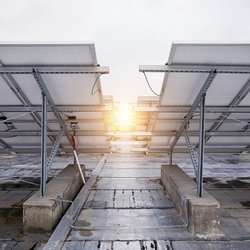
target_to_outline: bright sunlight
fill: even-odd
[[[130,131],[133,129],[134,123],[133,115],[131,109],[128,104],[120,104],[114,112],[114,125],[116,130],[119,131]]]

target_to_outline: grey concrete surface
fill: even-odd
[[[248,241],[235,241],[227,242],[223,241],[217,242],[197,241],[187,242],[180,242],[176,241],[172,243],[173,250],[249,250],[250,248],[250,241],[246,240]]]
[[[90,250],[131,250],[135,249],[142,250],[172,250],[171,245],[169,241],[160,240],[158,241],[70,241],[66,242],[63,248],[63,250],[75,249]]]
[[[145,189],[151,189],[149,190],[158,189],[163,189],[162,185],[160,185],[160,179],[146,178],[135,178],[129,177],[131,178],[98,178],[98,179],[94,187],[94,189],[107,189],[112,190],[117,189],[115,190],[122,189],[120,190],[129,189],[140,189],[138,190]]]
[[[117,236],[115,241],[102,241],[102,230],[96,230],[95,235],[91,240],[87,240],[83,235],[88,235],[90,231],[84,231],[79,235],[80,231],[74,230],[65,243],[64,249],[103,249],[107,250],[130,249],[140,250],[145,249],[187,249],[250,249],[249,243],[250,239],[250,210],[248,206],[250,183],[250,155],[224,155],[214,154],[205,156],[204,177],[204,188],[221,203],[221,224],[222,236],[216,240],[200,239],[193,237],[184,229],[167,230],[150,228],[144,230],[144,240],[126,240],[134,237],[140,231],[131,232],[126,235],[126,229],[119,229],[123,232],[124,240],[120,239],[119,232],[110,229],[105,232],[105,237]],[[168,209],[169,196],[157,203],[164,191],[159,179],[141,178],[132,178],[130,174],[128,178],[111,178],[107,177],[99,179],[83,208],[96,210],[104,208],[115,209],[147,209],[151,210],[157,208]],[[26,195],[37,190],[37,186],[27,186],[17,181],[8,180],[0,179],[0,198],[2,202],[1,195],[9,200],[13,196],[13,203],[18,203],[18,208],[13,209],[9,201],[4,214],[0,215],[0,248],[13,249],[13,247],[27,244],[27,248],[35,242],[35,249],[42,249],[48,238],[46,234],[22,235],[22,213],[21,208],[23,200],[27,199]],[[40,171],[40,155],[2,155],[0,159],[0,176],[6,176],[26,179],[39,181]],[[130,155],[122,154],[112,154],[105,165],[105,169],[134,169],[134,168],[159,170],[162,164],[168,164],[168,154],[157,154],[145,156],[137,154]],[[174,162],[193,178],[193,167],[187,154],[174,154]],[[56,157],[52,166],[51,177],[57,175],[65,166],[73,161],[72,156],[63,155]],[[80,162],[85,164],[88,177],[102,156],[97,154],[86,154],[80,156]],[[20,192],[18,197],[8,193],[20,190],[26,191],[22,200]],[[116,197],[118,202],[113,205],[112,200],[115,188],[118,187]],[[150,238],[153,232],[160,240]],[[133,200],[133,190],[136,204]],[[12,213],[19,208],[19,212]]]
[[[127,189],[123,190],[116,189],[118,190],[92,190],[89,196],[87,201],[84,206],[84,208],[124,208],[172,208],[173,205],[169,198],[164,190],[131,190]]]

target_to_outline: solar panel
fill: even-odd
[[[41,76],[57,108],[58,107],[65,107],[60,109],[60,115],[67,125],[69,131],[75,130],[79,146],[79,148],[90,148],[94,149],[96,147],[109,149],[106,136],[79,136],[85,131],[105,131],[106,127],[103,113],[100,108],[100,112],[79,112],[80,107],[103,107],[104,105],[100,80],[96,78],[99,74],[65,73],[67,71],[60,73],[47,74],[43,73]],[[41,103],[42,105],[41,91],[33,74],[29,72],[28,74],[21,73],[17,74],[1,74],[0,81],[1,92],[0,97],[0,109],[2,120],[0,125],[1,131],[1,140],[0,146],[6,150],[27,148],[27,152],[32,149],[40,148],[40,135],[36,134],[40,129],[39,122],[41,115]],[[94,44],[74,43],[66,44],[62,43],[48,44],[14,44],[0,44],[0,57],[1,69],[10,67],[38,69],[45,67],[55,71],[59,68],[67,69],[91,67],[98,67],[97,62]],[[49,109],[48,118],[48,134],[60,130],[60,126],[53,112]],[[65,149],[70,148],[70,143],[64,135],[61,142]],[[22,132],[28,132],[26,131],[35,132],[30,136],[22,136]],[[32,107],[32,112],[27,112],[19,107]],[[52,146],[53,141],[48,139],[48,145]],[[11,125],[7,126],[4,117],[8,120]],[[97,83],[94,89],[92,88],[97,79]],[[15,112],[17,108],[20,108],[20,112]],[[9,134],[3,132],[10,132]]]
[[[195,100],[199,92],[209,75],[209,71],[223,68],[237,69],[237,72],[226,72],[218,71],[207,91],[206,96],[206,148],[212,148],[214,152],[220,152],[222,150],[230,152],[243,150],[248,150],[247,146],[250,136],[248,133],[250,98],[250,76],[249,72],[250,60],[250,44],[210,44],[174,43],[172,46],[167,66],[163,66],[162,69],[167,68],[162,87],[162,95],[159,101],[159,106],[164,108],[175,107],[176,112],[158,112],[154,125],[153,134],[157,132],[178,131],[184,119]],[[157,151],[161,150],[166,152],[170,147],[174,140],[174,136],[153,136],[150,145],[150,149]],[[188,125],[188,130],[191,134],[190,138],[195,147],[198,143],[199,119],[198,106]],[[186,144],[183,133],[175,148],[177,150],[185,150]],[[241,107],[245,107],[247,111],[242,113],[236,111]],[[215,112],[219,107],[224,108],[226,112]],[[248,69],[248,72],[238,70],[241,68]],[[185,70],[176,70],[178,67]],[[154,72],[157,67],[152,67]],[[159,70],[160,73],[165,70]],[[199,69],[206,69],[205,71]]]

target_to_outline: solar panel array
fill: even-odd
[[[99,149],[99,151],[106,150],[109,146],[106,135],[99,136],[94,132],[102,131],[106,131],[103,108],[104,104],[100,82],[97,78],[99,74],[87,74],[75,73],[69,74],[64,72],[53,74],[40,74],[58,110],[68,129],[72,135],[76,132],[78,147],[90,151]],[[42,105],[41,91],[35,79],[33,74],[17,74],[1,74],[0,81],[0,123],[1,136],[0,147],[3,152],[13,151],[20,152],[39,152],[41,137],[40,139],[41,103]],[[1,69],[5,69],[9,67],[15,68],[30,67],[33,69],[37,69],[49,68],[50,71],[56,71],[58,67],[68,68],[79,67],[85,68],[97,66],[97,62],[94,44],[63,44],[57,43],[55,44],[0,44],[0,57]],[[56,136],[59,132],[61,126],[50,108],[48,108],[48,146],[51,147]],[[70,143],[65,135],[61,140],[61,151],[71,151]],[[97,84],[93,85],[97,79]]]
[[[76,134],[79,151],[84,152],[105,152],[125,150],[130,151],[155,152],[168,152],[177,136],[185,118],[194,102],[199,92],[211,73],[216,71],[215,76],[206,93],[206,150],[212,152],[248,152],[250,143],[249,119],[250,103],[250,44],[201,44],[173,43],[167,65],[158,66],[151,66],[149,70],[140,70],[147,72],[165,72],[160,96],[138,97],[137,103],[133,105],[134,115],[134,123],[129,131],[119,131],[114,124],[113,111],[117,108],[111,96],[103,96],[98,71],[82,73],[84,68],[98,67],[94,44],[0,44],[0,146],[0,152],[40,152],[41,144],[41,91],[33,70],[37,70],[40,76],[44,82],[53,101],[71,135]],[[51,148],[61,127],[51,105],[48,105],[48,144]],[[197,149],[199,130],[199,106],[197,106],[188,124],[187,130],[192,144]],[[187,146],[183,131],[174,148],[175,152],[187,152]],[[60,150],[66,152],[71,152],[70,142],[65,134],[61,139]]]
[[[169,69],[165,74],[160,98],[159,99],[157,117],[153,123],[153,134],[149,148],[152,151],[165,151],[169,149],[183,121],[199,92],[209,75],[210,71],[217,70],[217,73],[206,93],[206,150],[213,152],[241,152],[248,151],[250,143],[249,123],[250,119],[249,113],[250,109],[250,44],[201,44],[173,43],[169,57],[168,64],[164,67]],[[198,106],[188,126],[188,130],[192,144],[196,147],[198,142],[199,120],[199,106]],[[179,152],[186,151],[186,143],[183,133],[174,149]],[[160,73],[165,70],[159,70]],[[159,134],[162,136],[155,136]]]

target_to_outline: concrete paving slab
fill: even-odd
[[[14,246],[15,244],[16,246],[16,242],[14,241],[5,241],[1,242],[0,240],[0,249],[3,250],[12,250]]]
[[[75,250],[86,249],[85,247],[84,249],[85,241],[66,241],[61,249],[62,250],[69,250],[73,249]],[[95,248],[89,248],[91,247],[87,248],[91,250],[94,249],[99,249],[97,248],[98,242],[92,242],[95,243]]]
[[[137,168],[142,169],[160,169],[161,167],[161,165],[156,163],[128,163],[125,162],[121,163],[115,163],[117,164],[111,163],[106,163],[104,169],[133,169]]]
[[[63,250],[68,250],[72,249],[77,250],[79,249],[84,250],[148,250],[172,250],[171,245],[169,241],[160,240],[158,241],[144,241],[140,240],[142,241],[66,241],[62,249]]]
[[[185,229],[161,228],[150,228],[136,229],[132,230],[124,229],[115,230],[107,229],[104,231],[97,230],[93,231],[94,230],[71,231],[68,237],[68,240],[79,241],[86,240],[95,241],[102,240],[106,241],[111,240],[123,241],[146,240],[195,240]]]
[[[225,237],[225,239],[230,240],[239,240],[250,239],[250,235],[249,233],[240,222],[240,221],[232,217],[221,217],[221,230]]]
[[[160,179],[139,178],[98,178],[98,179],[94,187],[94,189],[141,189],[139,190],[146,189],[163,189],[163,188],[160,184]]]
[[[224,208],[244,208],[244,207],[241,203],[241,202],[248,201],[250,200],[249,191],[248,189],[244,190],[244,189],[207,189],[207,193],[208,192],[219,201],[220,201],[221,206]]]
[[[144,178],[160,178],[160,169],[143,169],[136,168],[132,169],[103,169],[100,175],[100,177],[106,177],[113,178],[111,177],[118,178],[130,178],[128,177],[137,178],[135,177]]]
[[[248,209],[243,208],[241,209],[242,208],[238,209],[230,208],[231,209],[226,209],[226,210],[232,217],[237,218],[250,218],[250,210]]]
[[[14,246],[13,246],[12,250],[25,250],[30,249],[28,250],[33,249],[34,249],[35,245],[36,247],[37,242],[32,241],[30,242],[19,242]]]
[[[216,242],[200,241],[186,242],[174,241],[172,242],[173,250],[219,250],[249,250],[250,248],[250,241],[237,241],[225,242],[227,241]]]
[[[172,208],[173,204],[167,196],[164,190],[93,190],[90,194],[87,201],[84,206],[84,208]]]
[[[0,209],[0,223],[1,221],[0,228],[0,237],[3,238],[8,238],[15,239],[19,238],[20,233],[22,233],[22,213],[23,215],[22,209]]]
[[[2,201],[8,199],[9,195],[8,193],[10,192],[5,190],[0,190],[0,201]],[[1,203],[0,206],[1,208]]]
[[[137,227],[153,227],[160,226],[158,227],[164,226],[183,225],[182,221],[178,215],[175,209],[82,209],[82,210],[75,225],[81,227],[82,224],[86,229],[91,228],[103,229],[109,227],[113,228],[120,227],[127,228],[132,227],[136,228]],[[87,226],[84,225],[87,224]]]
[[[145,159],[140,155],[136,156],[129,154],[127,156],[124,154],[117,154],[116,156],[114,155],[110,155],[107,160],[107,163],[121,163],[125,162],[128,163],[145,163]],[[159,162],[159,160],[155,160],[155,157],[151,156],[148,156],[147,159],[147,163],[152,163]]]
[[[187,233],[182,221],[178,216],[174,209],[83,209],[80,214],[67,240],[134,240],[141,239],[139,240],[152,239],[166,239],[166,237],[179,237],[182,239],[193,237],[188,233]]]
[[[249,232],[250,234],[250,217],[246,218],[240,218],[238,219],[243,226],[245,230]]]

